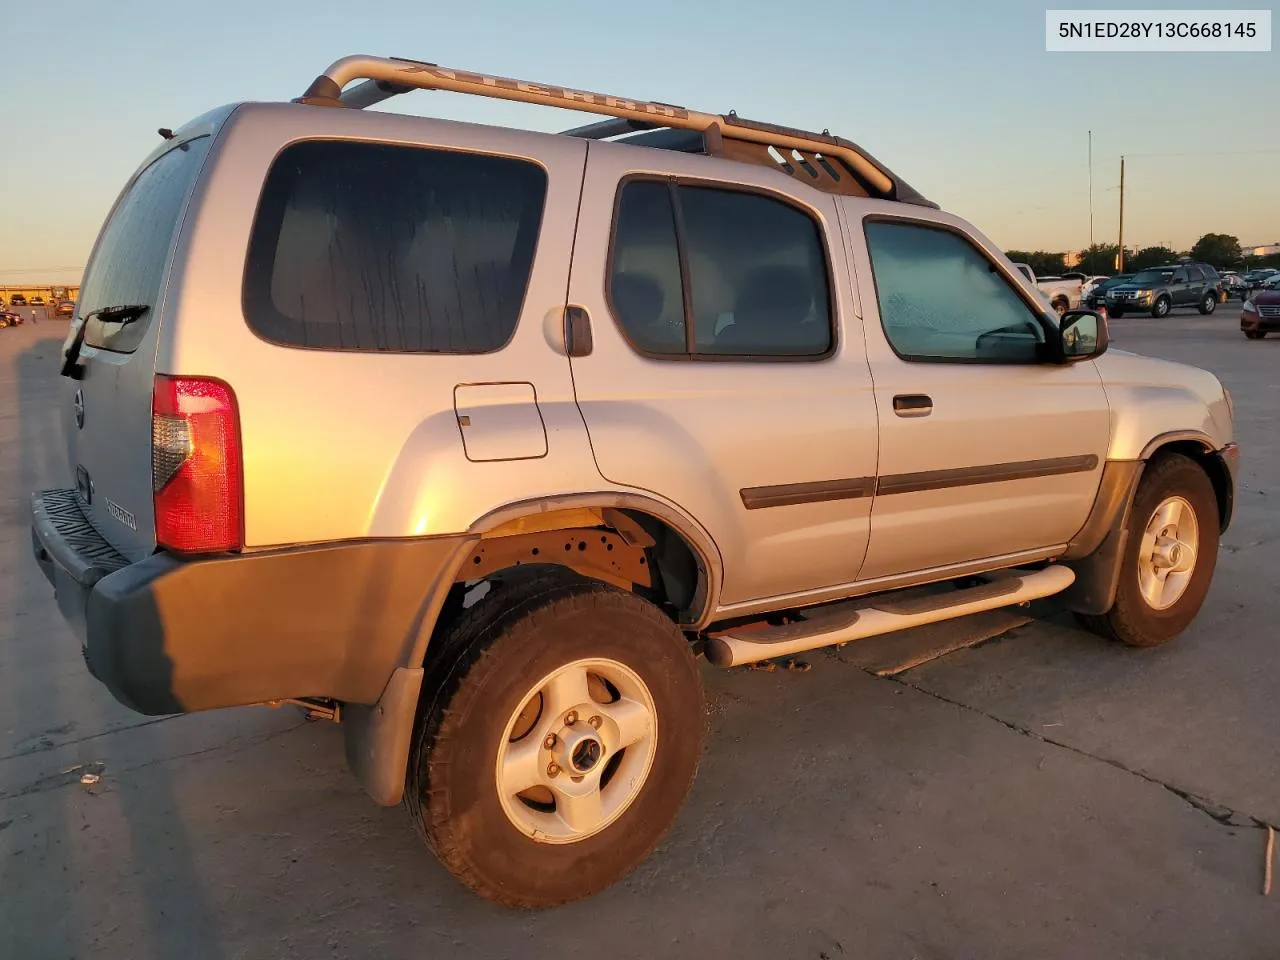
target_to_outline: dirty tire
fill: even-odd
[[[1263,339],[1266,335],[1266,331],[1260,331],[1254,330],[1252,331],[1244,331],[1245,338],[1252,340],[1258,340]]]
[[[1171,309],[1171,301],[1169,297],[1165,296],[1159,296],[1156,300],[1151,309],[1151,316],[1154,318],[1163,318],[1169,314]]]
[[[475,604],[435,644],[430,660],[445,665],[427,678],[409,763],[406,803],[416,827],[447,869],[462,883],[485,898],[513,907],[548,907],[589,896],[617,882],[650,854],[676,817],[696,774],[706,724],[699,667],[689,644],[677,626],[655,606],[634,595],[559,567],[531,565],[490,578],[491,592]],[[653,698],[658,732],[652,767],[632,804],[601,832],[570,843],[539,843],[517,829],[503,809],[495,777],[498,749],[509,719],[539,678],[576,659],[604,657],[623,663],[640,676]]]
[[[1150,462],[1144,473],[1127,521],[1128,537],[1121,566],[1115,603],[1107,613],[1100,615],[1077,615],[1078,622],[1091,632],[1137,647],[1154,647],[1168,642],[1185,630],[1197,615],[1210,587],[1216,563],[1220,530],[1216,495],[1208,475],[1195,461],[1178,454],[1164,454]],[[1156,610],[1147,603],[1139,586],[1138,561],[1143,532],[1157,507],[1170,496],[1184,497],[1195,512],[1199,533],[1196,564],[1185,592],[1168,609]]]
[[[1205,295],[1198,305],[1199,312],[1203,315],[1208,315],[1214,312],[1218,303],[1218,298],[1216,294],[1209,293]]]

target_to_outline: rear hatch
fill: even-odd
[[[193,187],[208,152],[211,136],[204,135],[175,144],[149,161],[123,191],[101,231],[83,281],[76,315],[63,354],[82,336],[77,377],[68,381],[64,406],[64,425],[69,463],[85,516],[103,537],[131,561],[143,558],[155,549],[152,467],[152,398],[157,339],[173,249]],[[109,307],[146,307],[141,311],[111,311]],[[124,315],[128,322],[104,319]]]

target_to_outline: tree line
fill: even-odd
[[[1268,266],[1280,269],[1280,254],[1259,257],[1245,256],[1236,237],[1224,234],[1208,233],[1203,236],[1187,251],[1176,251],[1160,245],[1137,249],[1125,248],[1124,272],[1132,272],[1176,261],[1180,256],[1187,256],[1197,261],[1207,263],[1219,270],[1230,269],[1245,270]],[[1112,274],[1115,270],[1116,259],[1119,249],[1118,244],[1094,244],[1083,252],[1079,261],[1069,268],[1065,264],[1065,254],[1042,251],[1006,251],[1010,260],[1028,264],[1038,276],[1060,275],[1067,269],[1088,274]]]

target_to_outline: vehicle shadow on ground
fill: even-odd
[[[200,957],[224,958],[217,919],[204,896],[204,886],[168,767],[160,763],[150,768],[143,785],[135,778],[112,783],[112,807],[127,830],[137,899],[129,905],[139,910],[149,936],[149,947],[137,943],[135,956],[190,957],[196,944]],[[19,334],[32,343],[8,361],[16,390],[16,445],[4,457],[11,479],[3,493],[5,527],[25,535],[31,491],[69,485],[60,415],[71,388],[58,374],[59,352],[68,327],[62,323],[40,324]],[[21,949],[12,956],[75,955],[95,938],[85,935],[98,908],[82,876],[86,872],[83,811],[76,808],[80,797],[63,789],[50,790],[42,804],[37,843],[28,855],[42,858],[40,876],[59,879],[26,894],[38,898],[43,924],[35,953]],[[56,630],[57,647],[22,656],[23,671],[8,671],[0,684],[22,723],[60,730],[75,728],[87,740],[107,726],[98,699],[84,699],[79,682],[83,665],[68,663],[62,631]],[[21,535],[12,542],[0,541],[4,566],[11,570],[4,604],[0,606],[0,634],[11,633],[13,643],[36,647],[50,641],[46,635],[54,605],[53,594],[32,558],[29,539]],[[32,928],[31,917],[15,918],[11,928]],[[163,857],[165,869],[153,869],[157,856]],[[75,767],[63,779],[80,778]],[[175,893],[180,897],[181,909],[174,911]],[[67,882],[80,874],[81,883]]]

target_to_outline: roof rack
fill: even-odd
[[[446,68],[422,61],[356,55],[339,59],[313,81],[296,103],[363,109],[414,89],[441,90],[602,114],[612,119],[565,131],[565,135],[601,139],[664,128],[694,131],[702,135],[704,151],[712,155],[770,167],[827,192],[892,200],[937,208],[857,145],[843,138],[739,118],[734,112],[722,115],[692,111],[680,106],[626,98]]]

